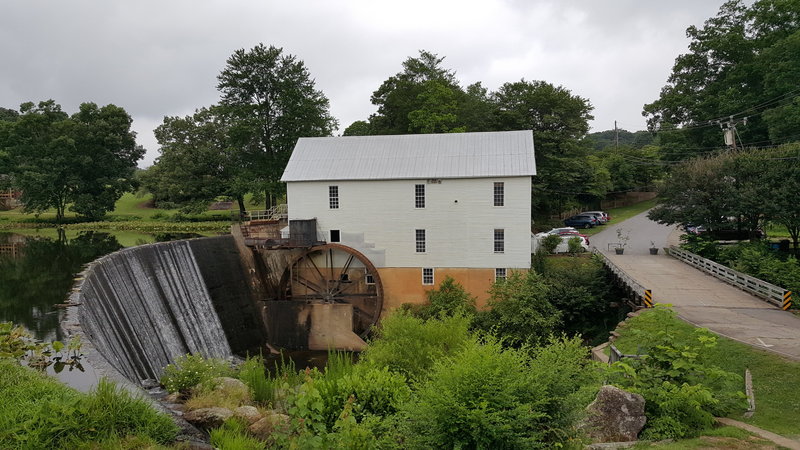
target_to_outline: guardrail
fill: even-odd
[[[241,214],[237,211],[231,211],[232,220],[237,221],[270,220],[278,220],[288,218],[288,208],[286,204],[279,204],[267,210],[252,210]]]
[[[601,257],[605,265],[625,284],[635,293],[640,297],[644,295],[646,289],[615,264],[604,254],[595,247],[592,248],[592,253]]]
[[[785,295],[788,291],[783,288],[737,271],[728,267],[679,248],[675,246],[670,246],[667,252],[672,256],[719,279],[761,298],[779,307],[785,306]]]

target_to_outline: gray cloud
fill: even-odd
[[[0,20],[0,106],[16,107],[23,102],[52,98],[72,113],[82,101],[119,104],[133,116],[139,142],[149,150],[143,165],[150,165],[158,153],[152,130],[167,115],[182,115],[217,101],[216,77],[235,48],[249,48],[260,42],[281,47],[305,61],[319,88],[330,98],[332,114],[340,120],[341,129],[375,111],[368,98],[383,80],[400,70],[401,61],[423,48],[447,57],[446,63],[465,85],[480,80],[490,89],[521,78],[557,83],[588,99],[595,105],[594,130],[610,129],[615,119],[626,129],[642,129],[641,105],[656,99],[676,56],[686,50],[685,27],[699,24],[716,13],[720,5],[690,0],[663,2],[624,0],[605,2],[585,0],[546,1],[514,0],[411,0],[396,2],[371,0],[333,1],[319,0],[277,1],[238,0],[108,1],[74,0],[67,2],[28,0],[5,2]]]

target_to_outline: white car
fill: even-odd
[[[581,236],[571,235],[561,235],[561,243],[555,248],[555,253],[569,253],[569,248],[568,243],[569,239],[576,237],[580,239],[582,251],[589,251],[589,246],[587,240]],[[533,234],[531,236],[531,252],[532,254],[537,252],[541,246],[541,240],[545,237],[550,235],[550,233],[544,232],[543,233]]]

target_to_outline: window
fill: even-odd
[[[423,268],[422,271],[422,284],[425,285],[433,285],[434,283],[434,269],[432,268]]]
[[[422,229],[415,230],[416,246],[416,253],[426,253],[426,230]]]
[[[494,201],[494,206],[504,206],[504,182],[495,182],[494,185],[493,197]]]
[[[494,253],[504,253],[504,229],[494,229]]]
[[[373,285],[375,284],[375,280],[373,275],[369,273],[366,273],[365,276],[365,283],[368,285]]]
[[[496,268],[495,271],[495,281],[504,280],[506,279],[506,268]]]
[[[340,230],[330,230],[330,242],[338,243],[340,240],[341,236],[340,235]]]
[[[339,195],[338,186],[329,186],[329,205],[330,209],[339,209]]]
[[[425,208],[425,184],[415,184],[415,208]]]

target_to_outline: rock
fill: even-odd
[[[212,385],[217,389],[228,391],[244,390],[249,392],[247,385],[240,380],[234,378],[228,377],[218,377],[211,380]]]
[[[163,402],[168,403],[179,403],[181,400],[181,394],[177,392],[166,395],[162,400]]]
[[[227,408],[213,407],[211,408],[202,408],[186,412],[183,416],[184,419],[192,424],[205,429],[215,428],[221,426],[224,421],[233,416],[233,412]]]
[[[277,413],[271,413],[266,415],[249,427],[249,431],[256,437],[262,440],[268,440],[273,432],[289,432],[290,419],[288,415]]]
[[[160,385],[158,381],[153,379],[144,379],[140,381],[141,386],[145,389],[149,389],[159,387]]]
[[[610,385],[602,386],[596,398],[587,408],[587,416],[581,426],[594,442],[624,442],[635,441],[646,422],[645,411],[645,399],[640,395],[631,393]]]
[[[259,421],[262,417],[258,409],[252,406],[239,406],[234,411],[234,416],[243,420],[249,425],[251,425]]]

